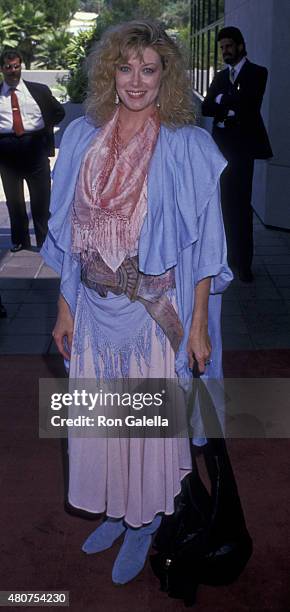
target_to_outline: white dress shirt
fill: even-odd
[[[233,67],[235,71],[235,75],[234,79],[236,80],[237,77],[241,69],[245,63],[246,61],[246,57],[244,56],[240,61],[239,63],[234,66],[229,66],[228,71],[229,69],[229,73]],[[215,99],[215,102],[219,104],[221,103],[221,101],[223,94],[218,94]],[[230,109],[227,116],[234,116],[235,112],[234,111]],[[216,126],[224,128],[224,122],[218,122]]]
[[[21,78],[16,88],[12,88],[15,90],[18,99],[23,125],[25,132],[30,132],[43,129],[44,127],[44,123],[41,111],[38,105],[28,90],[23,80]],[[10,86],[4,81],[2,85],[0,97],[0,133],[13,133],[13,121],[11,103]]]

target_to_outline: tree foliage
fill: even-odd
[[[81,0],[79,4],[79,8],[83,11],[94,12],[98,14],[100,14],[103,9],[104,5],[104,0]]]
[[[14,22],[8,14],[3,12],[0,7],[0,42],[1,48],[10,46],[12,48],[17,46],[18,40],[15,34]]]
[[[85,31],[80,31],[78,35],[72,38],[66,50],[66,56],[67,64],[70,70],[70,77],[67,83],[67,91],[71,101],[78,103],[83,102],[85,96],[87,85],[87,79],[84,67],[84,60],[87,56],[93,42],[97,39],[96,32],[96,28]]]
[[[69,20],[72,14],[78,6],[78,0],[20,0],[6,1],[0,0],[0,39],[1,47],[18,48],[23,56],[24,64],[28,70],[34,62],[47,68],[62,68],[66,66],[65,49],[69,42],[71,36],[66,33],[61,25]]]
[[[29,0],[29,2],[22,0],[0,0],[0,10],[9,13],[14,12],[17,14],[18,7],[29,4],[33,7],[34,12],[39,11],[44,14],[46,22],[56,27],[65,23],[70,19],[72,15],[78,8],[79,4],[78,0]]]
[[[69,21],[72,16],[78,8],[79,4],[78,0],[41,0],[43,4],[43,8],[46,18],[47,22],[53,26],[56,27]]]
[[[11,44],[11,41],[17,41],[17,48],[21,51],[26,68],[29,69],[34,58],[35,48],[42,38],[46,27],[46,22],[44,13],[35,9],[32,2],[22,2],[13,8],[11,12],[11,19],[13,23],[13,26],[11,30],[11,39],[8,46],[15,46],[15,44]]]
[[[162,13],[162,19],[166,24],[167,28],[178,29],[176,30],[182,29],[187,27],[189,22],[189,2],[186,0],[172,0],[165,4],[164,9]]]
[[[36,58],[36,64],[38,68],[53,69],[63,69],[67,64],[67,52],[72,36],[71,34],[67,32],[65,28],[61,28],[56,30],[50,30],[45,33],[37,49]]]

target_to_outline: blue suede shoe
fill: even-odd
[[[161,516],[156,516],[150,524],[135,529],[128,527],[123,543],[114,564],[112,574],[112,579],[115,584],[125,584],[132,580],[140,573],[144,566],[151,543],[152,539],[152,535],[159,527],[161,520]]]
[[[118,537],[122,535],[127,528],[122,519],[114,519],[108,518],[90,534],[84,543],[82,547],[82,551],[88,554],[93,554],[107,549],[111,547],[114,542]]]

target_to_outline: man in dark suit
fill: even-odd
[[[50,188],[50,168],[48,156],[54,156],[54,145],[53,126],[59,123],[63,118],[65,113],[61,104],[54,98],[46,85],[25,81],[21,77],[22,58],[19,52],[15,50],[5,50],[0,57],[0,69],[3,74],[3,81],[0,92],[0,171],[8,208],[11,226],[12,253],[30,247],[30,240],[28,224],[28,218],[25,205],[23,180],[26,180],[30,195],[30,203],[36,238],[37,246],[41,247],[47,232],[47,225],[49,214]]]
[[[213,137],[225,157],[228,161],[228,165],[221,177],[221,197],[224,222],[227,240],[229,265],[238,272],[239,278],[244,282],[251,282],[253,278],[251,267],[253,254],[253,211],[251,204],[254,159],[266,159],[272,156],[272,151],[260,111],[267,80],[267,69],[250,62],[246,57],[246,49],[243,37],[239,29],[234,27],[226,27],[220,30],[218,37],[224,61],[229,67],[217,73],[212,82],[202,105],[202,115],[214,117],[213,128]]]

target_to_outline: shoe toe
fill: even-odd
[[[31,248],[31,244],[27,242],[23,242],[25,243],[18,243],[13,245],[10,249],[11,252],[14,253],[18,252],[25,249],[25,250],[29,250]]]
[[[10,250],[13,253],[15,253],[23,249],[23,245],[21,244],[16,244],[12,246]]]
[[[114,584],[124,585],[134,579],[142,570],[145,564],[148,552],[150,548],[152,539],[151,535],[145,535],[138,540],[134,538],[135,541],[126,540],[120,550],[113,567],[112,576],[112,580]]]
[[[82,547],[82,551],[88,554],[93,554],[107,549],[111,547],[115,540],[119,538],[124,532],[126,528],[122,520],[118,520],[114,521],[106,520],[93,531],[88,537],[85,541]]]

